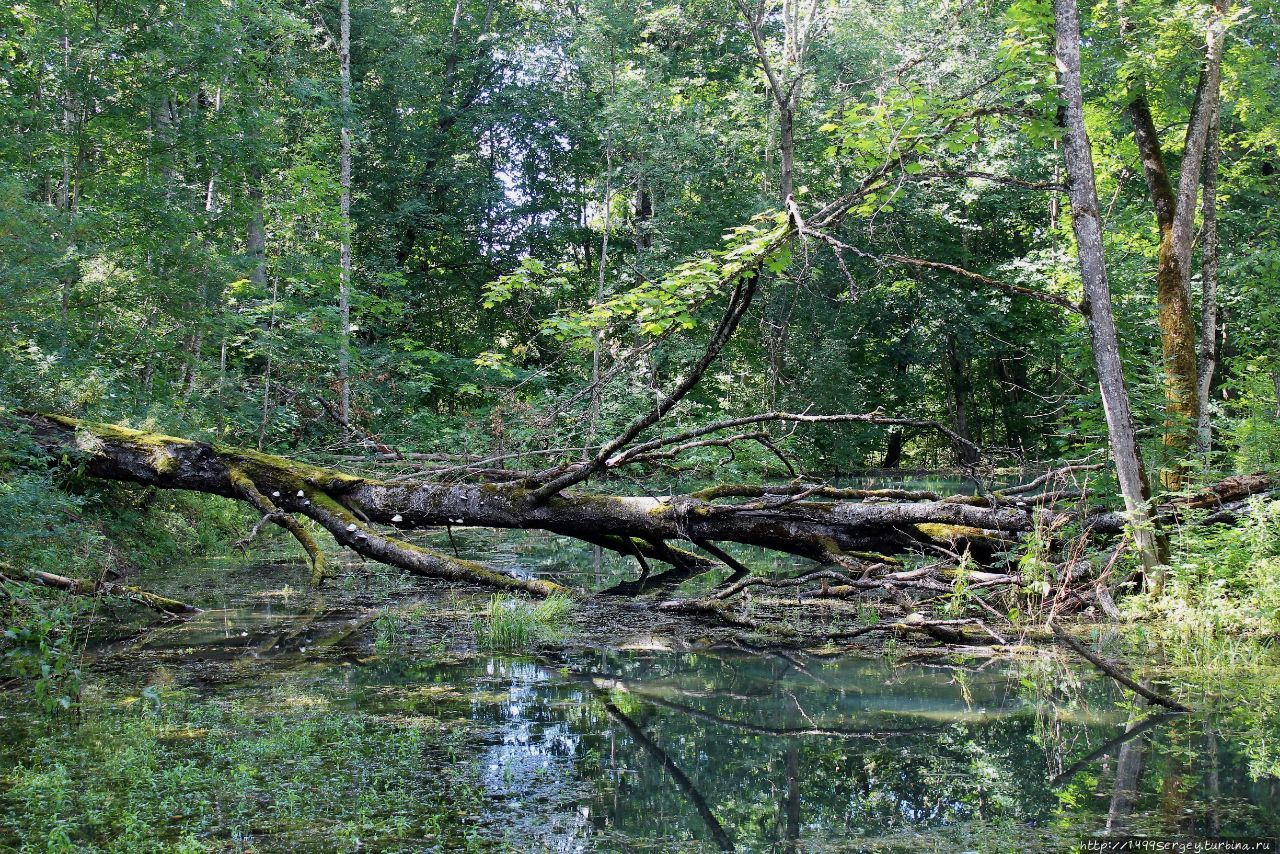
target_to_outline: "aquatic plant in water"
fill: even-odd
[[[476,622],[477,645],[484,649],[505,650],[525,649],[537,643],[558,640],[564,636],[566,620],[572,608],[572,598],[566,595],[555,593],[535,603],[521,597],[499,594],[492,596],[485,616]]]
[[[434,726],[420,714],[407,724],[360,713],[331,714],[323,697],[297,693],[294,685],[264,695],[204,700],[161,686],[151,686],[132,699],[98,695],[86,700],[79,725],[73,727],[32,720],[24,738],[0,749],[5,785],[0,794],[0,850],[139,851],[280,850],[298,845],[322,850],[427,846],[433,850],[471,850],[476,844],[469,816],[479,813],[481,794],[463,767],[438,772],[429,786],[422,783],[423,756],[442,756],[455,750],[464,733],[455,727]]]

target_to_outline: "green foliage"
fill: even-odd
[[[1228,387],[1234,394],[1234,408],[1241,416],[1229,426],[1232,443],[1235,449],[1234,466],[1243,472],[1274,471],[1280,464],[1280,369],[1270,357],[1243,357],[1236,362],[1233,380]]]
[[[979,442],[1046,458],[1095,447],[1103,435],[1082,323],[1045,306],[979,289],[941,270],[884,263],[883,254],[908,254],[1075,299],[1077,290],[1068,225],[1037,185],[1056,174],[1057,105],[1050,5],[1041,0],[959,8],[830,4],[800,65],[784,60],[782,21],[770,19],[763,39],[784,73],[800,75],[795,121],[796,204],[803,215],[862,187],[835,234],[852,252],[796,236],[777,208],[777,107],[764,98],[756,48],[730,4],[586,4],[572,9],[515,2],[421,10],[370,0],[352,10],[354,103],[347,117],[338,109],[333,10],[260,2],[241,7],[199,1],[173,12],[165,29],[141,26],[134,6],[93,10],[40,0],[0,11],[0,217],[0,394],[4,400],[286,451],[358,442],[318,412],[314,398],[336,395],[338,248],[348,235],[353,245],[351,372],[356,421],[386,441],[431,451],[585,446],[630,420],[695,357],[730,288],[753,270],[764,274],[753,315],[676,417],[688,420],[756,411],[761,399],[786,410],[872,411],[958,422]],[[1275,452],[1265,387],[1249,370],[1274,370],[1277,236],[1268,216],[1277,109],[1271,16],[1233,16],[1224,71],[1221,293],[1235,336],[1216,391],[1220,463],[1264,464]],[[1206,4],[1128,4],[1124,37],[1109,6],[1086,20],[1090,123],[1107,210],[1111,276],[1139,420],[1158,425],[1164,400],[1148,290],[1156,235],[1127,123],[1116,118],[1134,81],[1145,75],[1159,127],[1185,120]],[[887,441],[881,428],[797,429],[787,450],[813,469],[849,470],[883,462]],[[342,122],[353,127],[352,235],[342,234],[337,153]],[[949,464],[955,451],[925,434],[909,435],[899,464]],[[581,389],[596,367],[613,377],[592,419]],[[1166,147],[1174,164],[1181,136],[1170,132]]]
[[[1280,502],[1260,498],[1252,501],[1243,524],[1212,527],[1178,538],[1164,595],[1152,601],[1140,600],[1129,607],[1158,614],[1172,636],[1185,640],[1198,635],[1209,638],[1230,634],[1273,634],[1280,626]]]
[[[84,614],[87,607],[82,603],[40,594],[16,583],[0,582],[0,594],[6,606],[0,638],[0,677],[20,679],[30,686],[31,697],[37,707],[51,713],[69,711],[79,698],[81,686],[80,655],[75,618]]]
[[[968,613],[973,606],[972,598],[981,595],[972,590],[969,579],[975,565],[970,552],[967,547],[954,571],[954,580],[951,593],[947,594],[942,604],[936,609],[941,616],[952,618],[959,617]]]
[[[581,349],[590,349],[597,333],[609,329],[618,334],[617,324],[633,324],[643,336],[660,337],[675,328],[691,331],[697,324],[695,313],[712,298],[722,295],[742,277],[763,269],[778,274],[790,264],[791,251],[785,242],[793,230],[786,214],[764,213],[724,234],[722,249],[706,253],[677,265],[658,281],[644,281],[585,309],[559,313],[542,323],[542,332],[562,342],[569,342]],[[547,266],[534,258],[525,258],[517,272],[500,277],[486,287],[485,309],[505,302],[520,291],[536,289],[545,295],[569,288],[569,281],[564,275],[548,276]],[[493,353],[486,353],[477,360],[480,365],[494,365],[501,359]]]

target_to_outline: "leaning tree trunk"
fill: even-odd
[[[1135,432],[1124,376],[1108,281],[1092,155],[1084,117],[1081,79],[1079,14],[1074,0],[1054,0],[1059,85],[1064,99],[1064,150],[1073,223],[1085,296],[1084,309],[1120,488],[1131,523],[1140,558],[1152,588],[1161,587],[1163,558],[1159,537],[1148,509],[1150,490]]]

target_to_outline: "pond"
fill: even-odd
[[[874,657],[823,650],[773,650],[691,628],[673,637],[619,624],[608,647],[567,638],[523,655],[476,650],[471,621],[484,611],[488,595],[353,570],[321,594],[306,591],[306,570],[295,562],[223,560],[149,572],[147,583],[215,607],[187,623],[100,641],[87,654],[84,711],[79,719],[50,723],[7,696],[0,700],[0,774],[4,775],[0,848],[151,850],[880,851],[1057,851],[1105,833],[1254,837],[1280,834],[1280,718],[1276,713],[1277,661],[1255,660],[1228,680],[1212,674],[1190,683],[1170,664],[1170,688],[1211,707],[1211,714],[1169,717],[1127,703],[1110,680],[1053,654],[1008,659],[937,657],[891,648]],[[489,558],[579,576],[591,557],[544,538],[509,535],[488,541]],[[392,599],[418,602],[391,619],[377,606]]]

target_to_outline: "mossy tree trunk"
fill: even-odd
[[[676,583],[710,569],[727,566],[739,579],[748,571],[717,542],[737,543],[789,554],[864,575],[875,568],[897,564],[892,554],[937,550],[969,551],[979,559],[1001,554],[1032,529],[1054,530],[1071,520],[1084,521],[1090,533],[1109,536],[1123,532],[1127,517],[1118,513],[1089,513],[1083,520],[1076,510],[1059,509],[1031,494],[1036,484],[986,496],[950,496],[899,490],[832,489],[828,487],[724,485],[682,496],[622,496],[573,490],[540,501],[536,489],[509,484],[443,483],[426,480],[389,482],[290,460],[284,457],[52,415],[28,415],[27,419],[38,442],[56,459],[72,454],[88,476],[166,488],[198,491],[249,503],[267,520],[285,527],[305,549],[319,581],[326,573],[325,556],[298,517],[310,519],[331,534],[336,543],[367,558],[423,576],[545,595],[560,588],[550,581],[519,577],[405,541],[400,531],[446,526],[542,530],[607,548],[637,561],[647,578],[650,559],[672,566],[645,583],[623,585],[613,592],[637,593],[662,583]],[[1182,507],[1222,507],[1273,487],[1270,477],[1235,478],[1164,512],[1175,513]],[[691,543],[699,552],[673,545]]]

